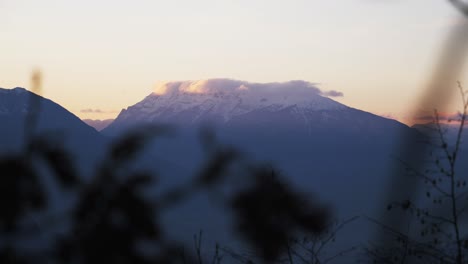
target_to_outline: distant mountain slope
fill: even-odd
[[[455,144],[457,137],[458,131],[459,133],[460,123],[457,121],[450,123],[444,123],[440,124],[440,127],[442,134],[449,145]],[[424,124],[416,124],[411,127],[425,134],[431,134],[436,140],[440,140],[440,136],[438,127],[434,124],[430,123]],[[461,141],[462,147],[466,149],[468,146],[468,134],[465,132],[468,128],[466,124],[461,135]]]
[[[95,128],[97,131],[101,131],[114,121],[114,119],[97,120],[87,119],[83,119],[82,121],[86,123],[88,125]]]
[[[93,128],[84,123],[80,119],[64,108],[52,101],[30,92],[23,88],[5,89],[0,88],[0,122],[2,129],[0,129],[0,144],[1,148],[0,153],[4,154],[13,151],[20,151],[25,142],[26,118],[27,114],[31,111],[37,111],[37,123],[33,135],[50,135],[50,137],[61,142],[76,158],[78,165],[82,168],[84,167],[91,168],[96,159],[98,153],[102,150],[104,138]],[[30,102],[32,97],[40,103],[38,108],[32,109]]]

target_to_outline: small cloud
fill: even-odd
[[[343,93],[335,90],[331,90],[329,91],[321,92],[321,95],[328,97],[343,97],[344,95]]]
[[[83,109],[79,111],[82,113],[102,113],[104,112],[100,109],[95,109],[87,108],[89,109]]]
[[[101,114],[110,113],[114,113],[119,112],[114,110],[110,111],[107,111],[99,109],[95,109],[87,108],[88,109],[83,109],[79,111],[82,113],[90,113]]]

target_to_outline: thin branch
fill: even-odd
[[[343,228],[343,227],[356,220],[360,217],[359,216],[355,216],[351,218],[347,220],[346,220],[340,224],[332,231],[331,232],[329,237],[323,241],[322,245],[320,246],[316,252],[316,255],[319,255],[321,251],[325,246],[327,244],[334,238],[337,232]]]
[[[406,162],[402,160],[398,159],[397,160],[401,163],[409,170],[410,170],[417,175],[416,176],[420,177],[425,180],[429,181],[433,183],[435,180],[429,177],[423,173],[413,168]],[[437,190],[443,195],[447,197],[450,197],[449,193],[444,190],[435,184],[432,184],[433,187]]]
[[[356,248],[354,247],[350,247],[352,248],[349,248],[340,252],[333,256],[323,261],[323,264],[325,264],[339,257],[341,257],[350,252],[354,251]]]

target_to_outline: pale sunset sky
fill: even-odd
[[[336,90],[345,93],[343,98],[333,98],[349,106],[382,115],[390,115],[402,121],[422,93],[450,29],[458,25],[461,15],[445,0],[166,0],[135,0],[131,1],[109,0],[29,0],[0,0],[0,87],[11,88],[18,86],[28,88],[32,69],[39,68],[44,76],[42,95],[60,104],[80,117],[98,119],[114,118],[120,110],[136,103],[152,92],[158,82],[173,80],[195,80],[211,78],[230,78],[254,82],[274,82],[294,80],[303,80],[315,83],[323,90]],[[468,74],[463,74],[459,80],[468,85]]]

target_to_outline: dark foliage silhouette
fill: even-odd
[[[260,170],[254,174],[255,178],[252,186],[237,195],[232,201],[232,205],[237,214],[238,231],[256,248],[264,259],[270,262],[278,258],[287,245],[290,236],[300,230],[304,232],[316,235],[325,229],[328,221],[324,216],[328,215],[327,211],[319,206],[309,204],[307,200],[296,193],[290,192],[288,187],[279,179],[279,175],[273,171],[265,170]]]

